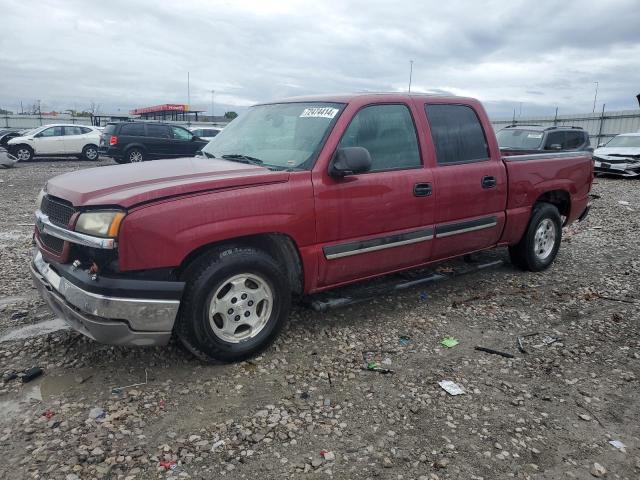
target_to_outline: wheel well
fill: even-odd
[[[568,192],[563,190],[556,190],[547,192],[539,196],[534,205],[540,203],[549,203],[557,207],[560,215],[567,217],[569,216],[571,203],[570,196]]]
[[[297,246],[290,236],[278,233],[268,233],[230,239],[201,246],[188,254],[182,262],[177,272],[179,278],[186,278],[202,257],[209,254],[213,250],[228,247],[252,247],[264,251],[278,262],[289,279],[294,293],[302,295],[304,282],[302,263]]]
[[[93,147],[98,148],[98,146],[94,144],[86,144],[83,148],[83,150],[87,148],[88,147]]]

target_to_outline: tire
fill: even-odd
[[[126,163],[137,163],[145,161],[145,152],[139,148],[129,148],[125,153],[124,158]]]
[[[119,164],[123,164],[128,163],[126,159],[127,158],[117,157],[112,157],[115,162]]]
[[[12,154],[20,161],[28,161],[32,160],[34,156],[34,152],[32,148],[28,145],[16,145],[12,150]]]
[[[236,362],[252,357],[264,350],[274,341],[286,323],[291,305],[292,291],[287,278],[273,258],[261,251],[253,248],[228,248],[215,251],[198,261],[198,266],[188,274],[179,316],[174,331],[185,347],[198,358],[206,362]]]
[[[558,210],[555,206],[548,203],[535,204],[526,232],[519,243],[508,248],[512,263],[522,269],[536,272],[544,270],[549,267],[556,257],[561,244],[562,230],[562,221]]]
[[[87,145],[83,148],[82,153],[82,157],[84,160],[91,161],[95,161],[99,159],[99,154],[98,147],[94,145]]]

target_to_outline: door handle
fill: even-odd
[[[488,189],[489,188],[493,188],[496,186],[497,182],[495,177],[493,176],[483,176],[481,182],[482,188]]]
[[[415,183],[413,190],[414,196],[418,197],[422,197],[429,196],[432,194],[432,187],[431,183],[417,183],[416,185]]]

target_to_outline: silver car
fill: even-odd
[[[594,173],[609,174],[627,177],[636,177],[640,176],[640,133],[629,133],[618,135],[605,144],[601,144],[593,153],[594,167]]]

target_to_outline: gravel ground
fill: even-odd
[[[176,345],[149,349],[102,346],[66,329],[45,333],[60,326],[34,293],[27,271],[35,196],[47,178],[70,170],[113,163],[55,160],[26,163],[0,173],[0,371],[6,375],[0,389],[0,478],[90,479],[187,478],[484,479],[640,478],[640,417],[639,256],[640,182],[598,178],[593,193],[598,195],[587,221],[567,230],[557,262],[545,273],[523,273],[507,264],[324,313],[297,306],[286,330],[276,344],[260,357],[241,364],[214,366],[200,364]],[[8,373],[38,366],[45,375],[29,383],[9,379]],[[437,382],[450,379],[465,388],[464,395],[450,396]],[[473,350],[476,344],[512,353],[512,359]],[[370,360],[394,371],[388,374],[363,369]],[[459,340],[457,347],[445,348],[439,342],[450,335]],[[515,348],[518,335],[539,332],[523,339],[526,355]],[[460,261],[439,267],[442,273],[458,268]],[[619,449],[608,442],[618,440],[625,445]],[[17,337],[28,326],[28,338]],[[501,249],[491,255],[507,258]]]

